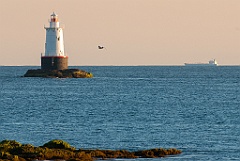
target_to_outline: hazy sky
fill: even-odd
[[[211,59],[216,59],[220,65],[240,65],[240,0],[0,0],[0,65],[40,65],[40,54],[44,53],[45,33],[44,25],[48,26],[48,20],[53,11],[58,14],[61,23],[64,28],[65,51],[69,57],[69,65],[76,65],[80,66],[85,65],[182,65],[186,62],[206,62]],[[108,50],[98,50],[97,45],[104,45]]]

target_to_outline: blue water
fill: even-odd
[[[132,151],[153,148],[177,148],[182,150],[182,154],[175,156],[158,159],[129,159],[136,161],[144,160],[153,161],[164,160],[168,161],[201,160],[240,160],[240,66],[198,67],[172,66],[128,66],[124,67],[112,66],[76,67],[93,73],[95,77],[91,79],[25,78],[21,76],[30,68],[36,69],[40,67],[2,67],[0,69],[0,141],[5,139],[16,140],[22,143],[28,143],[39,146],[53,139],[61,139],[66,141],[76,148],[111,149],[124,149]]]

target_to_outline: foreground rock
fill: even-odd
[[[65,141],[59,140],[53,140],[39,147],[35,147],[29,144],[22,144],[17,142],[13,140],[4,140],[0,142],[0,160],[9,161],[22,161],[45,160],[55,160],[78,161],[92,161],[96,159],[100,159],[123,158],[149,158],[164,157],[168,155],[174,155],[179,154],[182,152],[176,149],[156,149],[144,150],[135,152],[131,152],[124,150],[85,150],[81,149],[77,150]]]
[[[93,77],[92,73],[87,72],[79,69],[73,69],[57,70],[47,70],[35,69],[37,70],[32,69],[30,70],[28,70],[24,76],[25,77],[37,77],[54,78],[91,78]]]

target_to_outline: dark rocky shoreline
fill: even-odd
[[[57,70],[50,70],[34,69],[30,69],[25,73],[24,77],[36,77],[53,78],[92,78],[93,76],[93,74],[79,69],[73,69]]]
[[[0,160],[9,161],[22,161],[45,160],[55,160],[78,161],[93,161],[97,159],[101,159],[104,160],[114,158],[124,158],[128,159],[137,158],[154,158],[165,157],[169,155],[176,155],[181,153],[181,150],[175,149],[164,149],[160,148],[145,150],[143,150],[132,152],[125,150],[101,150],[97,149],[93,150],[76,149],[75,147],[70,146],[70,144],[64,141],[60,140],[53,140],[46,143],[42,146],[36,147],[30,144],[22,144],[13,140],[4,140],[0,142]]]

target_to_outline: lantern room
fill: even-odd
[[[58,22],[58,15],[56,15],[53,11],[53,14],[51,16],[51,22]]]
[[[56,15],[53,11],[53,13],[50,18],[50,28],[58,28],[59,26],[58,15]]]

